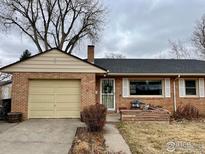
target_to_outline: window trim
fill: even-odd
[[[184,97],[190,98],[194,97],[193,98],[199,97],[199,79],[193,78],[184,78],[184,86],[185,90],[184,88],[185,92],[185,96]],[[196,95],[187,95],[186,92],[186,81],[189,80],[194,80],[196,83]]]
[[[165,94],[165,81],[164,80],[166,79],[149,79],[151,78],[147,79],[134,79],[130,78],[132,79],[128,79],[129,82],[128,95],[129,93],[128,97],[131,98],[147,98],[145,97],[150,98],[164,98]],[[154,81],[161,81],[162,85],[162,95],[130,95],[130,82],[131,80],[140,81],[144,81],[142,80],[147,81],[147,80]]]

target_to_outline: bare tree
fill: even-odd
[[[11,79],[11,75],[9,74],[0,72],[0,82],[4,81],[9,80]]]
[[[176,41],[173,41],[169,40],[170,47],[170,51],[169,52],[171,57],[175,59],[189,59],[191,58],[191,54],[190,52],[184,45],[180,40]]]
[[[201,55],[201,57],[202,55],[204,59],[205,57],[205,16],[204,14],[201,18],[201,20],[197,22],[196,27],[195,25],[195,29],[193,33],[192,40],[196,48],[200,51]]]
[[[123,55],[118,53],[110,53],[108,54],[109,53],[105,54],[105,58],[110,59],[122,59],[127,57]]]
[[[105,12],[103,5],[97,0],[0,0],[0,23],[7,29],[11,28],[16,27],[30,38],[35,44],[39,52],[55,47],[69,53],[71,53],[73,49],[79,41],[86,37],[94,41],[98,40],[99,32],[102,31]]]
[[[12,79],[11,78],[11,74],[7,74],[7,73],[0,72],[0,82],[8,80]],[[0,68],[2,65],[2,61],[0,59]]]

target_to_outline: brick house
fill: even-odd
[[[17,62],[7,66],[3,67],[0,71],[13,74],[12,89],[12,111],[23,112],[24,119],[33,118],[79,118],[81,110],[86,106],[97,102],[105,104],[110,112],[118,112],[119,108],[130,108],[130,101],[137,99],[146,103],[162,106],[171,111],[175,111],[178,105],[183,104],[191,103],[199,109],[201,115],[205,115],[205,86],[204,82],[205,76],[205,61],[193,60],[154,59],[94,59],[94,46],[88,46],[88,58],[84,60],[56,49],[52,49],[48,51],[38,54],[26,60]]]

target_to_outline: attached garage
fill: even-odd
[[[80,116],[80,80],[30,80],[29,83],[29,87],[28,114],[29,118],[79,118]]]
[[[72,55],[64,52],[57,49],[52,49],[39,54],[33,56],[25,60],[14,63],[10,65],[4,67],[0,69],[3,72],[12,74],[12,99],[11,112],[23,112],[23,119],[38,118],[80,118],[80,112],[85,107],[96,103],[96,76],[97,74],[102,76],[107,73],[107,71],[93,64],[94,57],[93,49],[92,45],[89,50],[92,56],[92,61],[86,61]]]

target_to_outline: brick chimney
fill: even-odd
[[[95,46],[93,45],[88,45],[87,54],[87,61],[91,63],[94,63],[94,50]]]

